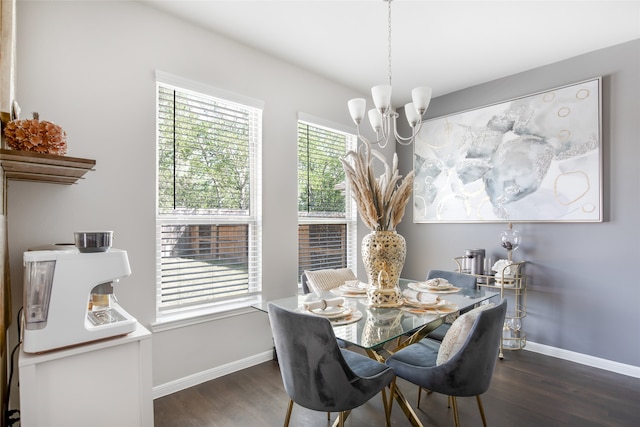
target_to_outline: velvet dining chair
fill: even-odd
[[[361,406],[377,394],[381,393],[385,412],[386,426],[390,426],[390,407],[395,385],[395,374],[392,368],[361,354],[339,348],[329,319],[288,310],[269,302],[268,310],[273,336],[285,390],[290,398],[284,425],[288,427],[294,402],[299,405],[312,410],[330,413],[339,412],[339,425],[343,427],[346,412]],[[385,389],[388,385],[391,390],[388,402]]]
[[[466,289],[475,289],[477,284],[477,280],[475,276],[458,272],[443,270],[430,270],[427,274],[426,280],[437,278],[442,278],[446,280],[456,287]],[[446,321],[427,336],[430,338],[441,342],[446,333],[449,329],[452,323]],[[472,307],[466,310],[467,311],[472,310]],[[460,314],[465,313],[462,310]]]
[[[437,392],[449,396],[453,412],[455,426],[459,427],[459,421],[456,397],[464,397],[475,396],[484,427],[487,425],[480,395],[487,391],[490,385],[498,355],[502,329],[507,309],[507,300],[503,299],[498,305],[484,304],[460,316],[453,324],[442,342],[426,338],[397,352],[386,360],[386,364],[394,369],[397,376],[431,392]]]

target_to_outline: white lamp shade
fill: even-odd
[[[413,103],[407,103],[404,108],[405,115],[408,122],[411,127],[413,128],[420,122],[421,118],[421,117],[417,111]]]
[[[412,100],[416,110],[421,117],[427,109],[429,105],[431,98],[432,94],[432,90],[430,87],[426,87],[417,87],[412,90]]]
[[[368,115],[370,123],[375,132],[378,133],[381,131],[382,127],[382,117],[380,113],[375,109],[371,109],[368,111]]]
[[[372,97],[375,105],[378,111],[383,114],[390,110],[391,104],[391,99],[392,87],[389,85],[379,85],[371,88]]]
[[[366,107],[366,100],[363,98],[356,98],[348,101],[348,108],[351,116],[356,125],[359,125],[363,118],[365,113]]]

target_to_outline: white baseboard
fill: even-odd
[[[273,351],[268,351],[243,359],[239,360],[220,366],[182,378],[157,386],[153,387],[152,393],[153,399],[165,396],[188,388],[219,377],[268,361],[273,359]]]
[[[637,378],[640,378],[640,367],[621,363],[591,356],[567,350],[527,341],[525,349],[534,352],[562,359],[581,364],[609,371]]]
[[[154,399],[168,395],[216,378],[262,363],[273,359],[273,351],[268,351],[262,353],[205,371],[195,374],[154,387],[152,393]],[[533,342],[527,341],[525,349],[526,350],[601,369],[637,378],[640,378],[640,367],[625,364],[553,347]]]

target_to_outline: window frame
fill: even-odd
[[[304,216],[298,209],[298,245],[300,245],[300,225],[327,225],[342,224],[346,225],[346,236],[347,240],[346,249],[346,267],[349,268],[357,275],[357,207],[351,195],[351,191],[345,180],[344,192],[345,196],[345,207],[344,218],[328,216],[323,217],[319,216]],[[334,133],[343,134],[346,138],[344,153],[345,157],[348,151],[357,149],[357,137],[352,130],[345,127],[345,126],[303,113],[299,113],[298,119],[296,123],[297,130],[301,123]],[[298,266],[297,270],[301,273],[300,266],[300,253],[298,253]],[[298,146],[301,135],[297,134],[296,146]],[[296,202],[297,204],[300,196],[298,188]],[[298,276],[299,288],[301,287],[300,278]],[[298,160],[299,158],[299,148],[297,148]],[[299,182],[299,176],[296,181]]]
[[[212,87],[208,85],[160,71],[156,71],[155,92],[156,104],[156,140],[155,144],[156,164],[156,179],[155,183],[156,197],[155,231],[156,237],[155,253],[156,271],[156,294],[155,305],[156,319],[152,326],[154,330],[161,330],[169,323],[191,323],[193,318],[214,317],[227,317],[224,313],[233,310],[250,308],[252,304],[261,301],[262,285],[262,121],[264,103],[258,100]],[[253,109],[252,118],[251,135],[249,145],[250,190],[248,215],[226,215],[222,214],[192,215],[160,213],[159,198],[159,136],[159,100],[160,86],[200,97],[210,97],[224,103],[239,104],[244,108]],[[246,293],[236,296],[211,300],[198,304],[188,304],[167,308],[162,306],[162,225],[183,225],[196,224],[215,225],[246,224],[248,228],[249,283]]]

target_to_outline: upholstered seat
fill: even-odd
[[[440,270],[430,270],[427,275],[426,279],[441,278],[445,279],[456,287],[466,289],[475,289],[477,284],[477,280],[475,276],[452,271]],[[443,341],[442,340],[452,324],[449,322],[445,322],[429,334],[429,338],[439,341]],[[472,307],[460,312],[462,314],[466,311],[470,311]]]
[[[390,386],[392,391],[395,384],[395,374],[391,368],[385,365],[360,354],[339,348],[331,325],[328,319],[287,310],[270,303],[268,307],[270,321],[284,386],[290,400],[284,426],[288,425],[294,402],[308,409],[326,412],[339,412],[341,426],[344,421],[345,412],[359,407],[381,391],[384,406],[387,425],[389,425],[389,410],[391,403],[387,401],[385,387]]]
[[[498,306],[488,305],[478,307],[456,319],[442,342],[426,338],[399,351],[387,359],[386,363],[394,369],[397,376],[428,390],[451,396],[455,425],[459,426],[456,397],[476,396],[479,409],[485,427],[486,421],[480,397],[489,388],[498,354],[502,328],[506,316],[507,300],[503,299]]]

